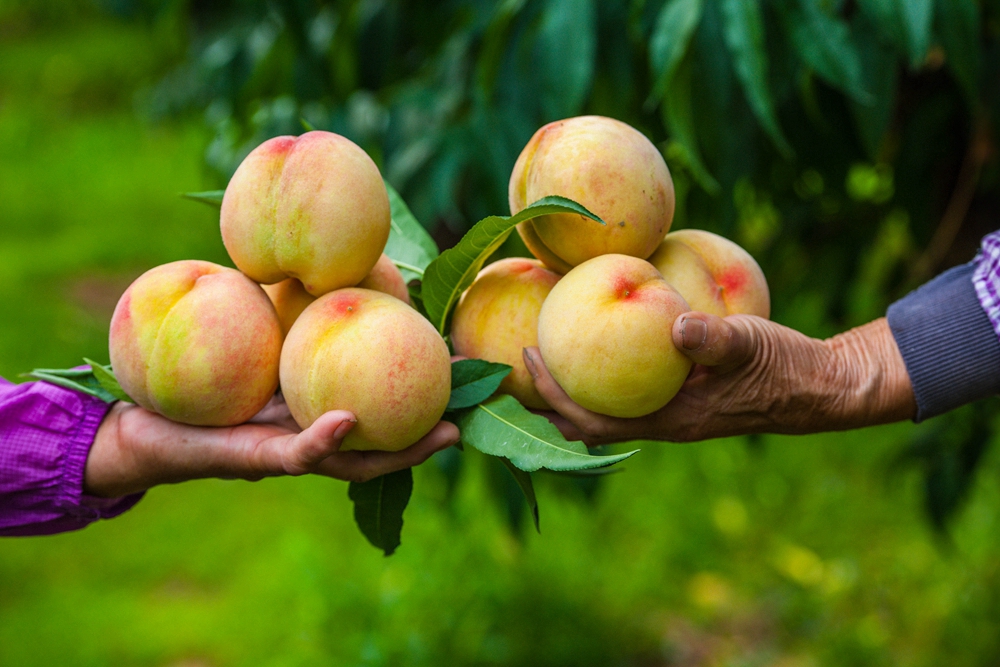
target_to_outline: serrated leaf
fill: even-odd
[[[564,118],[578,113],[590,89],[593,77],[597,32],[595,0],[547,0],[542,14],[537,43],[544,84],[542,90],[542,104],[547,118]]]
[[[961,87],[971,107],[975,108],[979,103],[980,52],[981,50],[979,12],[975,0],[939,0],[937,4],[937,17],[941,39],[947,56],[947,64],[954,77]]]
[[[532,481],[531,474],[516,467],[506,457],[499,457],[499,459],[511,474],[523,493],[533,519],[536,530],[540,535],[540,525],[539,510],[537,500]]]
[[[649,44],[650,67],[655,83],[646,104],[647,110],[651,110],[665,95],[678,66],[688,49],[689,43],[701,17],[704,0],[671,0],[663,6],[658,15]]]
[[[485,400],[494,394],[503,380],[511,371],[512,367],[506,364],[494,363],[479,359],[466,359],[452,363],[451,370],[452,376],[451,393],[446,410],[455,410],[471,407]]]
[[[92,371],[96,379],[105,390],[117,399],[129,402],[134,402],[124,391],[114,375],[110,365],[105,366],[84,357],[84,362],[90,365]]]
[[[112,403],[117,399],[101,385],[90,369],[36,369],[31,372],[22,375],[25,376],[93,396],[108,403]]]
[[[550,421],[529,411],[510,395],[499,395],[461,413],[456,420],[462,435],[463,442],[486,454],[507,458],[516,467],[526,472],[531,472],[544,468],[551,470],[578,470],[603,467],[615,464],[632,456],[637,450],[623,454],[608,456],[593,456],[588,453],[586,445],[578,441],[568,441]]]
[[[871,94],[863,88],[860,61],[851,38],[847,23],[825,11],[817,0],[785,0],[786,11],[782,13],[797,53],[804,63],[829,84],[850,96],[860,103],[866,104],[871,101]]]
[[[402,470],[386,474],[366,482],[351,482],[347,493],[354,504],[354,517],[359,528],[372,545],[383,550],[385,556],[390,556],[398,548],[403,524],[403,514],[412,492],[412,472],[410,467]]]
[[[388,240],[384,252],[399,268],[407,282],[422,278],[426,268],[439,254],[438,248],[428,232],[416,219],[400,195],[386,180],[385,185],[389,198],[391,213],[391,226]]]
[[[206,204],[212,206],[221,207],[223,197],[226,190],[214,190],[212,191],[194,192],[182,193],[181,197]]]
[[[560,213],[576,214],[605,225],[601,219],[581,205],[565,197],[551,196],[539,200],[513,216],[490,216],[481,220],[452,248],[447,250],[428,265],[424,274],[421,294],[424,306],[432,323],[444,335],[448,315],[462,293],[473,281],[486,260],[504,241],[517,224],[541,216]]]
[[[692,175],[701,187],[710,194],[717,194],[721,189],[717,181],[709,172],[702,159],[694,124],[694,118],[691,100],[691,69],[690,58],[685,58],[679,67],[670,85],[669,90],[661,110],[663,121],[673,139],[683,152],[684,158]]]
[[[767,85],[768,77],[768,64],[764,36],[764,26],[759,0],[722,0],[721,6],[722,10],[725,42],[732,57],[735,71],[740,81],[747,99],[758,121],[771,138],[778,150],[787,158],[791,157],[792,150],[779,125],[772,97]]]

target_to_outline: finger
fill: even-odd
[[[455,362],[468,359],[468,357],[461,355],[452,355],[450,358],[451,363],[455,363]]]
[[[324,413],[308,428],[287,441],[285,445],[277,447],[277,454],[280,458],[282,471],[288,474],[297,475],[308,472],[323,460],[338,452],[346,436],[358,421],[351,412],[339,410]]]
[[[376,451],[341,452],[322,461],[316,470],[321,474],[345,480],[363,482],[393,472],[421,464],[433,454],[456,444],[460,438],[459,429],[453,424],[442,421],[416,443],[398,452]]]
[[[731,316],[724,319],[714,315],[698,312],[689,312],[681,315],[675,320],[672,330],[672,336],[675,346],[695,363],[707,366],[730,368],[745,364],[756,355],[759,345],[759,338],[753,316]]]
[[[538,392],[554,410],[574,426],[579,434],[598,435],[613,430],[612,425],[619,420],[587,410],[572,400],[550,374],[537,347],[523,348],[523,358],[526,367],[533,379]]]

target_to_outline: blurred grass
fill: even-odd
[[[328,665],[461,664],[606,665],[993,665],[1000,654],[1000,448],[994,447],[949,541],[934,537],[923,516],[915,471],[895,471],[892,462],[913,425],[904,424],[843,434],[727,440],[684,446],[651,444],[592,492],[566,480],[538,474],[543,534],[510,532],[503,509],[491,497],[492,464],[472,451],[452,495],[441,465],[419,467],[399,553],[387,560],[367,544],[353,525],[345,484],[325,479],[274,479],[256,483],[205,481],[154,489],[131,513],[76,533],[52,537],[0,540],[0,665]],[[205,186],[200,159],[205,142],[200,123],[147,126],[132,111],[133,96],[162,66],[162,37],[155,26],[101,19],[20,32],[0,42],[0,372],[8,378],[33,367],[76,364],[84,354],[106,359],[106,332],[113,304],[130,279],[158,263],[192,257],[226,262],[213,210],[177,198],[175,193]]]

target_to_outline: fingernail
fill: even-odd
[[[537,379],[538,375],[537,371],[535,367],[534,360],[531,354],[527,348],[522,348],[522,354],[526,368],[533,379]]]
[[[334,439],[340,439],[344,438],[357,422],[356,418],[342,421],[334,431]]]
[[[707,326],[705,322],[696,318],[686,318],[682,325],[682,343],[684,348],[688,350],[695,350],[701,347],[705,343],[707,336]]]

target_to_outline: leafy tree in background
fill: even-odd
[[[889,303],[944,268],[970,259],[980,236],[998,226],[998,167],[992,137],[1000,119],[1000,7],[995,0],[422,0],[312,0],[201,2],[167,6],[118,0],[117,10],[180,13],[190,34],[190,55],[145,100],[154,116],[198,111],[215,131],[205,157],[222,186],[246,152],[269,136],[301,132],[301,121],[348,136],[367,150],[422,220],[446,246],[480,217],[507,212],[506,185],[515,157],[534,131],[547,121],[585,113],[613,116],[640,128],[660,146],[672,170],[679,197],[675,227],[707,228],[735,239],[756,255],[770,281],[775,319],[819,337],[882,315]],[[957,507],[989,439],[992,410],[980,407],[958,412],[930,424],[904,456],[924,467],[930,515],[939,527]]]

